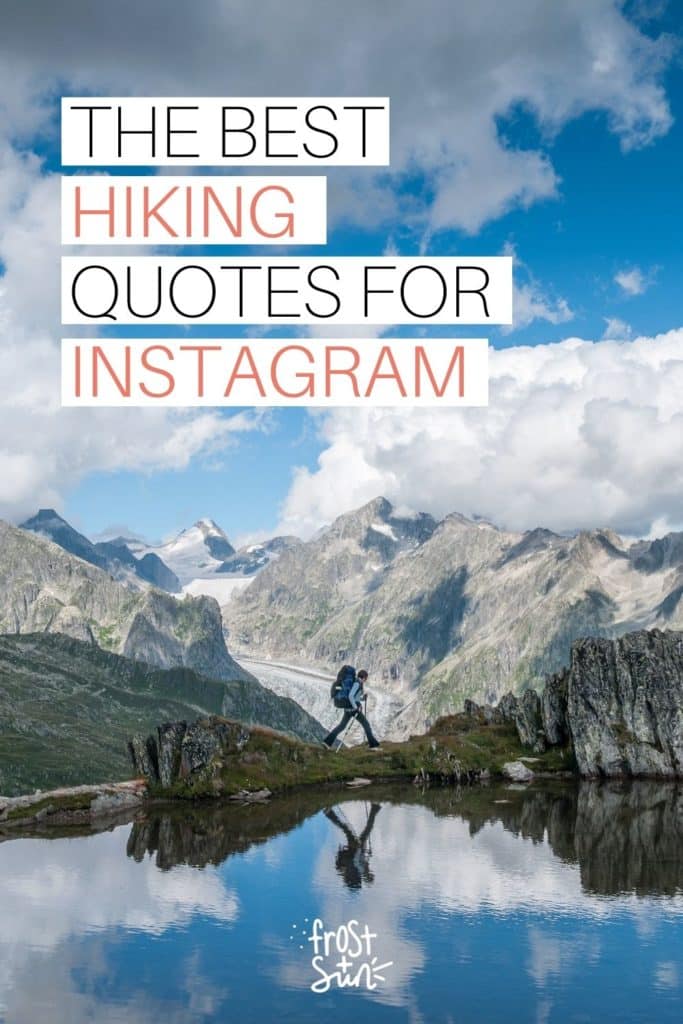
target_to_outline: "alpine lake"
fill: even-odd
[[[530,786],[496,785],[422,790],[411,785],[305,790],[261,804],[191,803],[156,805],[109,823],[103,831],[76,827],[6,839],[0,843],[0,1020],[5,1024],[208,1022],[393,1022],[461,1024],[679,1024],[683,1017],[683,788],[675,784],[537,782]]]

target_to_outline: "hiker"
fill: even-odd
[[[344,708],[344,713],[340,723],[324,738],[323,743],[331,750],[335,741],[354,717],[358,720],[365,732],[369,748],[373,750],[381,749],[379,742],[373,734],[370,724],[362,710],[361,703],[365,696],[364,687],[368,678],[368,672],[363,669],[356,673],[352,666],[343,666],[332,688],[332,696],[336,707]]]
[[[323,811],[327,818],[342,831],[346,839],[346,845],[338,848],[335,863],[336,869],[349,889],[356,890],[361,888],[364,880],[367,885],[374,881],[374,876],[369,865],[369,858],[371,854],[370,837],[376,816],[382,805],[373,802],[364,828],[360,835],[356,835],[346,820],[339,817],[333,808],[327,808]]]

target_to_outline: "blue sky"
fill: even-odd
[[[412,61],[416,87],[404,94],[389,69],[362,67],[365,89],[392,96],[392,151],[399,155],[390,175],[363,182],[361,171],[349,191],[347,173],[330,169],[331,211],[329,254],[382,254],[388,246],[406,256],[418,254],[426,236],[433,255],[514,253],[518,319],[513,330],[491,329],[489,339],[498,350],[550,345],[568,338],[630,340],[676,330],[683,325],[680,307],[681,161],[683,150],[683,71],[680,48],[683,14],[678,3],[621,3],[611,0],[572,5],[577,15],[525,0],[515,0],[505,9],[511,26],[492,27],[483,3],[480,17],[466,5],[429,4],[443,14],[452,46],[501,48],[479,75],[444,57],[444,73],[430,82],[440,37],[413,39],[411,21],[417,10],[404,2],[395,11],[398,54]],[[213,517],[235,538],[277,528],[309,529],[339,508],[369,498],[376,481],[395,500],[442,514],[452,507],[504,521],[510,475],[494,467],[495,496],[487,503],[484,487],[437,486],[450,467],[438,458],[424,486],[417,455],[452,443],[452,475],[476,456],[459,444],[474,422],[485,435],[501,406],[489,421],[411,417],[411,458],[385,436],[394,421],[381,416],[311,415],[300,409],[272,410],[223,444],[201,444],[185,458],[113,458],[88,451],[62,455],[49,486],[35,488],[36,504],[54,500],[68,518],[91,536],[115,525],[159,539],[203,516]],[[82,44],[75,57],[54,58],[41,104],[50,116],[22,134],[7,132],[14,153],[33,152],[41,161],[36,188],[58,170],[58,92],[112,92],[118,70],[97,65],[95,52],[86,70]],[[659,520],[674,526],[675,493],[668,485],[647,509],[627,502],[626,494],[648,486],[644,478],[613,480],[613,494],[580,509],[581,474],[599,473],[606,453],[590,449],[566,475],[575,478],[578,525],[609,523],[620,529],[649,529]],[[318,86],[312,70],[305,91],[289,63],[268,81],[258,75],[259,58],[266,66],[276,30],[260,39],[241,93],[351,92],[346,81],[320,65]],[[560,529],[570,526],[556,509],[568,507],[567,494],[538,496],[510,519],[516,529],[547,522]],[[216,94],[216,77],[190,89],[190,58],[185,50],[162,81],[170,92]],[[503,182],[500,210],[458,168],[489,155],[494,188]],[[133,93],[162,94],[142,48],[127,54]],[[611,414],[627,445],[646,411],[635,408],[626,424],[619,410],[639,387],[637,374],[615,397]],[[119,419],[89,420],[84,409],[75,429],[79,436],[105,431],[115,450],[121,429],[134,430]],[[515,407],[497,437],[477,454],[478,468],[494,464],[520,418]],[[193,29],[206,47],[221,13],[237,18],[244,5],[214,1],[214,21]],[[425,96],[437,95],[423,136],[414,110],[421,88],[416,69],[424,75]],[[369,63],[376,48],[378,65],[392,56],[377,37],[363,40]],[[671,397],[658,398],[656,415],[674,429]],[[340,29],[339,50],[355,54],[354,25]],[[544,452],[541,464],[561,467],[568,453],[558,438],[555,456]],[[373,191],[389,199],[389,216],[374,216]],[[444,134],[446,172],[428,148]],[[581,421],[567,426],[585,441],[590,418],[584,408]],[[573,80],[585,58],[597,85]],[[38,39],[33,53],[26,53],[27,67],[45,66]],[[140,420],[140,447],[159,445],[161,434],[148,437]],[[481,86],[471,113],[460,96]],[[340,474],[344,453],[354,442],[358,449]],[[203,335],[239,334],[237,329],[205,329]],[[434,218],[445,202],[448,211],[435,231]],[[27,509],[28,484],[15,508]],[[523,464],[525,447],[508,455]],[[0,260],[15,267],[0,243]],[[230,419],[236,410],[223,410],[215,418]],[[95,39],[95,23],[80,30]],[[538,473],[538,458],[526,472]]]

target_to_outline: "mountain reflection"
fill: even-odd
[[[76,827],[0,843],[0,1021],[28,1024],[45,1019],[61,1024],[178,1021],[264,1020],[277,1008],[281,1019],[316,1024],[322,1004],[311,995],[312,960],[303,936],[316,918],[332,929],[356,919],[377,936],[376,955],[393,965],[385,986],[338,1001],[334,1021],[350,1024],[377,1014],[384,1019],[443,1022],[457,1020],[504,1023],[513,1020],[558,1024],[567,1021],[680,1024],[683,987],[679,934],[683,917],[683,786],[639,782],[628,786],[540,782],[529,788],[510,785],[421,791],[412,786],[302,792],[259,805],[179,803],[146,808],[126,824]]]
[[[181,863],[196,867],[218,865],[231,856],[293,829],[322,810],[340,842],[334,855],[335,874],[347,889],[355,890],[372,883],[383,862],[370,863],[372,831],[382,834],[381,805],[419,805],[429,809],[436,818],[455,818],[466,824],[473,838],[487,826],[500,823],[505,831],[536,844],[547,843],[555,858],[569,865],[578,865],[582,891],[599,897],[631,893],[640,896],[672,896],[683,891],[683,788],[676,784],[640,781],[628,784],[585,782],[577,786],[559,785],[525,788],[492,786],[483,788],[418,790],[406,787],[366,789],[365,821],[354,827],[344,813],[345,803],[359,805],[358,793],[341,793],[334,807],[329,806],[329,795],[309,793],[246,807],[215,805],[153,809],[133,823],[127,847],[128,855],[138,861],[151,854],[162,871]],[[423,841],[420,833],[402,837],[413,845]],[[428,861],[430,849],[415,851]]]

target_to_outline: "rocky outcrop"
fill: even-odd
[[[541,696],[541,705],[542,727],[548,744],[552,746],[564,746],[569,740],[567,716],[567,698],[569,674],[566,669],[559,673],[548,677]]]
[[[188,725],[184,722],[166,723],[158,727],[158,740],[155,752],[153,736],[148,738],[146,747],[149,752],[152,766],[156,765],[158,776],[158,780],[162,786],[169,787],[180,775],[180,766],[182,754],[182,744]],[[134,762],[134,766],[137,771],[139,766]]]
[[[490,705],[482,705],[469,699],[464,701],[464,714],[484,724],[491,725],[495,725],[504,724],[505,720],[504,714],[500,707],[493,707]]]
[[[683,777],[683,632],[639,631],[613,641],[597,639],[581,640],[574,643],[568,681],[567,718],[579,769],[582,775]]]
[[[0,797],[0,836],[13,831],[64,825],[85,824],[106,819],[115,819],[117,815],[126,814],[143,804],[147,794],[147,784],[140,780],[119,783],[63,788],[44,793],[38,791],[33,794],[12,798]]]
[[[275,793],[298,787],[349,782],[358,778],[411,781],[420,786],[454,786],[483,782],[502,775],[502,766],[507,762],[530,760],[536,775],[568,775],[563,754],[539,755],[526,759],[511,725],[487,722],[478,716],[459,715],[440,719],[429,733],[398,743],[383,744],[379,750],[372,750],[362,743],[334,754],[321,743],[303,743],[274,730],[248,726],[219,716],[209,716],[190,723],[184,721],[165,723],[146,739],[138,734],[128,745],[135,772],[149,780],[155,793],[170,797],[253,797],[265,789]],[[528,771],[522,770],[518,778],[530,779]]]
[[[546,742],[541,715],[541,702],[537,693],[533,690],[526,690],[518,703],[515,719],[517,730],[522,745],[527,746],[536,752],[541,753],[546,749]]]
[[[541,698],[527,692],[519,703],[516,721],[521,743],[538,751],[541,740],[551,746],[563,746],[571,741],[578,770],[582,776],[675,778],[683,776],[683,632],[653,630],[634,632],[618,639],[588,638],[575,641],[572,647],[570,668],[549,678]]]
[[[215,716],[211,716],[191,723],[182,722],[166,723],[158,727],[157,732],[146,739],[136,736],[129,743],[129,752],[135,773],[168,790],[178,783],[190,785],[200,779],[203,783],[214,779],[218,788],[220,768],[235,755],[241,755],[254,732],[240,723]],[[256,763],[248,758],[242,762],[247,765]]]
[[[498,701],[497,709],[504,723],[515,723],[518,710],[518,700],[516,696],[509,691]]]

